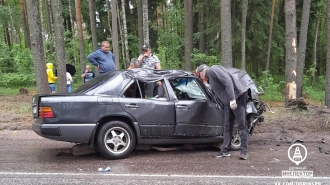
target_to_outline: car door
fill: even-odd
[[[222,135],[223,129],[223,111],[218,107],[216,103],[212,102],[206,95],[201,87],[194,78],[176,78],[170,82],[173,89],[178,99],[175,103],[176,122],[175,131],[175,135],[184,136],[199,136],[203,137],[218,136]]]
[[[132,85],[136,87],[137,91],[137,97],[131,97],[123,96],[120,100],[122,107],[125,111],[133,116],[136,120],[140,128],[140,133],[142,138],[165,138],[173,136],[175,125],[175,117],[174,102],[168,100],[166,92],[162,97],[149,97],[151,98],[142,97],[138,94],[144,94],[142,91],[145,89],[142,87],[144,84],[140,82],[138,84],[135,82],[128,87],[126,91],[132,91]],[[125,92],[124,94],[129,94]],[[131,94],[135,93],[130,93]]]

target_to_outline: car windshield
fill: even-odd
[[[86,83],[82,85],[73,91],[73,93],[83,93],[90,94],[98,87],[99,87],[105,83],[119,74],[119,72],[115,71],[114,72],[108,73],[101,75],[97,76],[96,78],[92,79]]]

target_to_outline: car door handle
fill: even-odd
[[[176,107],[179,109],[185,109],[186,110],[190,108],[186,105],[177,105]]]
[[[125,107],[130,108],[139,108],[139,106],[135,104],[126,104]]]

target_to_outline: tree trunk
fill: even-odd
[[[45,55],[42,37],[41,28],[41,23],[38,8],[38,1],[36,0],[26,0],[27,13],[29,26],[31,43],[31,47],[33,59],[34,69],[36,80],[36,82],[38,93],[42,94],[46,94],[50,93],[50,90],[49,85],[47,80]]]
[[[81,11],[80,0],[75,0],[76,12],[76,19],[78,31],[78,38],[79,46],[80,56],[80,60],[81,72],[84,68],[85,70],[85,64],[86,66],[85,59],[84,42],[82,26],[82,18]]]
[[[330,1],[327,1],[326,21],[326,29],[327,27],[326,36],[327,40],[326,45],[327,49],[326,56],[326,82],[325,99],[325,107],[326,105],[329,109],[330,107]]]
[[[233,67],[232,62],[232,48],[231,29],[231,1],[229,0],[220,0],[221,12],[221,59],[221,64],[225,67]]]
[[[118,41],[118,33],[117,16],[117,0],[111,0],[112,14],[112,36],[113,54],[114,54],[116,58],[115,65],[116,63],[116,68],[119,69],[119,58]]]
[[[127,64],[131,63],[130,62],[129,50],[128,46],[128,42],[127,25],[126,21],[125,4],[125,0],[121,0],[122,2],[122,11],[123,27],[123,33],[124,31],[123,37],[125,49],[124,48],[125,54],[125,58],[123,58],[123,61],[127,61],[124,63]],[[125,65],[125,69],[126,69],[126,65]]]
[[[148,18],[148,0],[142,0],[142,12],[143,16],[142,14],[143,30],[143,43],[149,43],[149,35]]]
[[[14,43],[18,43],[20,39],[19,38],[17,31],[14,26],[12,13],[10,5],[10,3],[8,3],[8,8],[10,20],[10,27],[11,31],[10,31],[13,44]]]
[[[141,49],[144,43],[143,32],[143,26],[142,19],[143,21],[142,5],[142,0],[136,0],[137,4],[137,13],[138,21],[137,25],[138,29],[138,37],[139,41],[138,45],[139,44],[138,48],[139,50],[139,54],[143,53]]]
[[[121,56],[124,65],[124,69],[127,69],[126,61],[124,43],[123,28],[122,24],[121,23],[120,13],[118,4],[120,3],[117,3],[117,11],[118,9],[117,14],[118,20],[119,30],[118,28],[119,32],[120,39],[121,45],[120,43],[121,49],[121,54],[122,58]],[[119,60],[119,57],[116,58]]]
[[[312,74],[311,85],[314,86],[315,80],[316,69],[317,63],[317,46],[319,30],[321,18],[321,10],[319,10],[318,15],[317,21],[316,23],[315,36],[314,40],[313,57],[313,63],[312,68],[313,66]]]
[[[193,38],[193,15],[192,8],[193,10],[192,0],[184,0],[184,44],[185,52],[184,56],[185,60],[185,64],[184,69],[187,71],[191,71],[192,69],[192,62],[191,62],[193,50],[193,42],[192,44]]]
[[[55,43],[56,59],[57,68],[58,84],[58,88],[60,93],[66,93],[67,91],[66,69],[66,60],[65,53],[64,40],[64,36],[63,38],[64,32],[62,14],[62,6],[61,1],[52,1],[51,5],[53,14],[54,22]]]
[[[267,55],[266,69],[265,69],[266,71],[269,70],[270,58],[271,50],[272,36],[273,26],[274,18],[275,4],[275,0],[272,0],[272,9],[270,21],[269,34],[268,44]]]
[[[303,87],[303,75],[305,63],[306,44],[307,40],[308,28],[309,21],[310,7],[311,0],[304,0],[303,5],[302,17],[300,29],[299,43],[297,57],[297,83],[297,92],[296,97],[298,98],[302,97]]]
[[[112,34],[111,21],[110,22],[111,16],[111,6],[110,1],[107,1],[107,15],[108,25],[109,31],[111,36]]]
[[[198,28],[200,33],[199,43],[198,41],[199,51],[201,53],[205,53],[205,32],[204,34],[205,30],[205,7],[203,7],[205,6],[201,7],[201,9],[199,13],[199,24]],[[200,3],[203,4],[204,2],[204,0],[200,0]]]
[[[25,0],[20,0],[20,7],[22,20],[23,26],[23,30],[25,42],[25,47],[31,49],[31,43],[30,38],[29,27],[27,21],[25,5]]]
[[[72,27],[71,28],[72,34],[71,32],[72,39],[74,39],[73,32],[75,32],[75,27],[74,20],[72,14],[72,9],[71,4],[72,0],[69,0],[69,10],[70,20],[72,24],[71,25]],[[75,47],[73,51],[73,56],[74,64],[77,65],[78,61],[77,63],[76,53],[78,49],[77,50],[76,45],[73,46]]]
[[[295,99],[289,97],[289,87],[290,83],[294,82],[294,84],[296,80],[295,75],[292,75],[292,71],[297,69],[296,68],[296,63],[297,59],[296,46],[297,39],[296,28],[296,9],[295,0],[286,0],[285,3],[285,26],[286,36],[285,40],[286,40],[285,44],[286,52],[286,57],[285,62],[286,60],[285,69],[286,88],[285,101],[285,107],[288,107],[288,100],[291,99]],[[296,95],[296,93],[293,94]]]
[[[245,48],[246,42],[245,44],[246,38],[246,21],[248,6],[248,0],[244,0],[243,2],[242,13],[242,35],[241,50],[242,54],[241,52],[242,59],[241,64],[241,68],[242,70],[246,70],[246,53]]]
[[[48,36],[49,37],[47,38],[52,40],[54,37],[52,29],[52,25],[53,21],[52,17],[53,17],[51,9],[51,1],[49,0],[45,0],[45,5],[46,21],[47,19],[46,24],[46,28]],[[52,55],[54,52],[54,48],[53,44],[48,45],[49,55]]]
[[[95,51],[97,49],[97,45],[96,28],[96,20],[94,4],[94,0],[88,0],[89,5],[89,9],[90,23],[92,38],[92,42],[93,50]]]

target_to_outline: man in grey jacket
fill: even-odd
[[[230,157],[229,149],[230,151],[231,138],[233,130],[233,126],[236,120],[238,127],[240,131],[241,141],[241,150],[240,159],[246,160],[248,157],[248,135],[246,123],[246,106],[248,97],[247,92],[247,87],[245,86],[237,79],[225,68],[221,66],[216,65],[209,67],[205,64],[201,64],[196,70],[200,77],[204,81],[208,81],[211,88],[215,95],[224,105],[225,110],[224,113],[224,125],[223,144],[220,152],[215,157]]]

